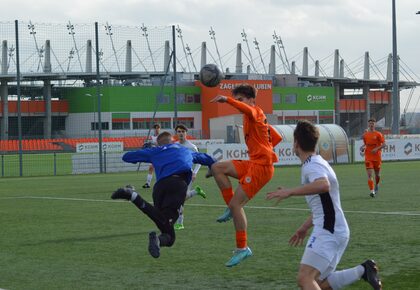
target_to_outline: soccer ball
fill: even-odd
[[[211,87],[216,87],[224,77],[223,73],[220,70],[215,64],[205,64],[201,69],[199,74],[199,78],[201,82],[204,86]]]

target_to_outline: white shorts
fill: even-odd
[[[347,246],[349,240],[349,236],[339,236],[332,234],[326,230],[320,230],[322,231],[312,232],[312,233],[307,242],[305,250],[301,260],[301,264],[308,265],[316,269],[321,273],[319,278],[321,281],[328,277],[336,268]]]

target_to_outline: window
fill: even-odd
[[[182,118],[177,118],[177,121],[175,125],[175,121],[174,123],[174,127],[176,127],[176,125],[181,123],[182,124],[183,124],[189,129],[193,129],[194,127],[194,119],[193,117],[189,118],[191,117],[180,117]]]
[[[199,94],[194,94],[194,103],[196,103],[200,104],[201,102],[201,95]]]
[[[285,124],[297,124],[298,120],[299,120],[298,117],[291,116],[287,116],[285,119]]]
[[[280,94],[273,94],[272,96],[272,100],[273,104],[280,104],[281,102],[281,98]]]
[[[177,102],[178,104],[182,104],[186,103],[186,99],[185,94],[177,94]]]
[[[91,125],[91,130],[99,130],[98,122],[92,122]],[[107,122],[102,122],[102,128],[100,129],[105,130],[109,130],[109,123]]]
[[[52,131],[64,131],[65,129],[65,121],[66,121],[65,117],[59,116],[53,116],[52,119]]]
[[[119,120],[113,119],[112,125],[112,129],[115,130],[129,130],[130,128],[130,121],[128,120]]]
[[[289,94],[285,95],[285,103],[291,104],[295,104],[297,101],[297,95],[295,94]]]
[[[147,129],[152,128],[154,124],[158,123],[160,124],[162,129],[170,129],[171,127],[171,119],[169,118],[155,118],[154,120],[151,118],[133,118],[132,123],[133,121],[133,129],[138,129],[136,130],[143,129]]]
[[[169,95],[159,95],[158,98],[158,103],[161,104],[168,104],[170,103],[170,99]]]
[[[180,104],[190,104],[201,103],[201,98],[200,94],[189,94],[179,93],[181,94],[177,94],[177,103]]]
[[[186,96],[186,101],[185,99],[186,103],[192,104],[190,103],[194,103],[194,95],[188,94]]]
[[[130,128],[130,113],[112,113],[112,130],[129,130]]]

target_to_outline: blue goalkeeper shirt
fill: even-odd
[[[193,163],[209,166],[216,162],[212,157],[204,153],[194,152],[176,143],[161,146],[149,148],[128,152],[123,155],[122,160],[129,163],[134,163],[143,162],[152,163],[155,169],[156,177],[157,182],[166,177],[177,174],[187,174],[187,184],[189,184],[192,178],[192,169]]]

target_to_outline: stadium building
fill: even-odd
[[[242,60],[245,54],[239,42],[236,48],[236,59],[234,72],[224,68],[226,78],[215,88],[204,87],[198,80],[198,70],[187,71],[183,67],[179,72],[173,64],[175,50],[171,49],[169,41],[159,38],[154,41],[163,47],[163,53],[153,63],[154,71],[135,70],[134,59],[140,59],[135,52],[131,40],[126,40],[125,53],[114,54],[118,68],[114,63],[108,67],[101,68],[98,63],[95,73],[93,58],[101,56],[93,50],[91,38],[86,40],[86,51],[77,53],[80,69],[71,70],[70,58],[67,72],[54,72],[54,61],[57,57],[52,48],[55,44],[47,38],[41,56],[38,60],[38,71],[23,70],[18,81],[16,72],[10,71],[8,64],[15,60],[6,39],[2,43],[1,95],[0,116],[2,120],[0,128],[2,140],[13,140],[19,137],[19,115],[23,139],[83,138],[98,137],[99,128],[104,137],[146,136],[153,123],[160,123],[163,129],[172,129],[176,123],[183,123],[190,128],[193,135],[200,138],[213,138],[212,130],[224,130],[226,142],[229,137],[228,128],[210,128],[211,120],[237,114],[231,107],[208,103],[217,94],[229,95],[233,87],[244,82],[254,85],[258,90],[257,102],[264,110],[273,124],[294,124],[300,119],[307,119],[319,124],[337,124],[343,127],[349,136],[359,136],[364,129],[368,118],[373,116],[380,120],[385,132],[390,126],[392,121],[391,87],[391,56],[387,60],[387,70],[384,79],[376,80],[370,79],[370,54],[365,54],[362,78],[344,76],[344,60],[340,60],[339,51],[335,49],[333,76],[320,75],[320,65],[316,60],[313,75],[308,72],[308,49],[304,47],[301,73],[297,73],[296,62],[285,62],[284,57],[280,57],[283,66],[287,65],[287,73],[278,73],[276,63],[281,53],[281,46],[272,45],[270,49],[268,70],[258,74],[253,63],[247,65],[245,70]],[[201,48],[200,67],[207,63],[207,45],[203,41]],[[418,82],[400,80],[399,85],[400,89],[414,88]],[[174,36],[174,26],[171,31],[168,27],[164,37]],[[148,45],[154,43],[148,38]],[[112,39],[107,29],[107,35]],[[69,86],[69,81],[75,85]]]

